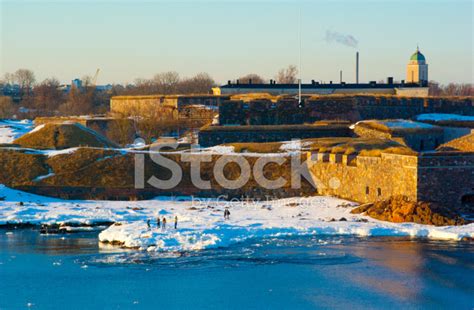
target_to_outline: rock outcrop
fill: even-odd
[[[351,211],[351,213],[356,214],[364,213],[373,218],[380,220],[398,223],[411,222],[430,225],[441,226],[464,225],[470,223],[459,214],[451,208],[443,206],[438,204],[426,202],[413,202],[404,197],[395,197],[388,200],[365,204],[360,206]]]

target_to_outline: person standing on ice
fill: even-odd
[[[176,231],[178,223],[178,218],[179,217],[175,216],[174,223],[174,228]]]
[[[224,212],[224,218],[225,220],[229,220],[230,218],[230,212],[227,207]]]
[[[151,227],[149,218],[147,221],[147,226],[149,230]]]
[[[158,216],[156,220],[157,222],[157,228],[160,228],[161,226],[161,221],[159,217]]]
[[[165,230],[166,228],[166,222],[167,222],[165,217],[163,217],[162,224],[162,230]]]

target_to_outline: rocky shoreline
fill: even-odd
[[[396,223],[405,223],[409,222],[427,225],[442,226],[457,226],[471,224],[473,221],[466,219],[457,209],[448,207],[437,203],[425,202],[414,202],[409,200],[405,197],[395,197],[388,200],[380,201],[373,203],[364,204],[351,211],[352,214],[363,214],[379,220]]]

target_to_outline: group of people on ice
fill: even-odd
[[[159,216],[158,218],[157,216],[156,223],[158,229],[166,230],[167,221],[165,216],[161,220]],[[178,224],[178,216],[175,216],[174,221],[174,228],[176,231]],[[148,218],[147,223],[148,229],[151,229],[151,220],[149,219]]]
[[[158,216],[156,220],[156,225],[158,229],[166,230],[167,221],[165,216],[161,220],[159,216]],[[229,220],[230,218],[230,212],[228,208],[227,207],[224,211],[224,220]],[[175,216],[174,219],[174,229],[176,230],[178,226],[178,216]],[[151,221],[149,218],[147,221],[147,225],[148,229],[151,229]]]

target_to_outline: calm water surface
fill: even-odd
[[[176,309],[214,308],[219,309],[302,309],[325,308],[363,309],[374,308],[435,308],[472,309],[474,305],[474,246],[468,243],[434,242],[396,238],[362,238],[334,236],[324,236],[254,240],[222,249],[216,249],[193,253],[152,254],[133,251],[125,251],[110,247],[99,247],[95,233],[60,236],[40,236],[36,231],[22,230],[11,233],[0,229],[0,309],[157,309],[161,308]]]

